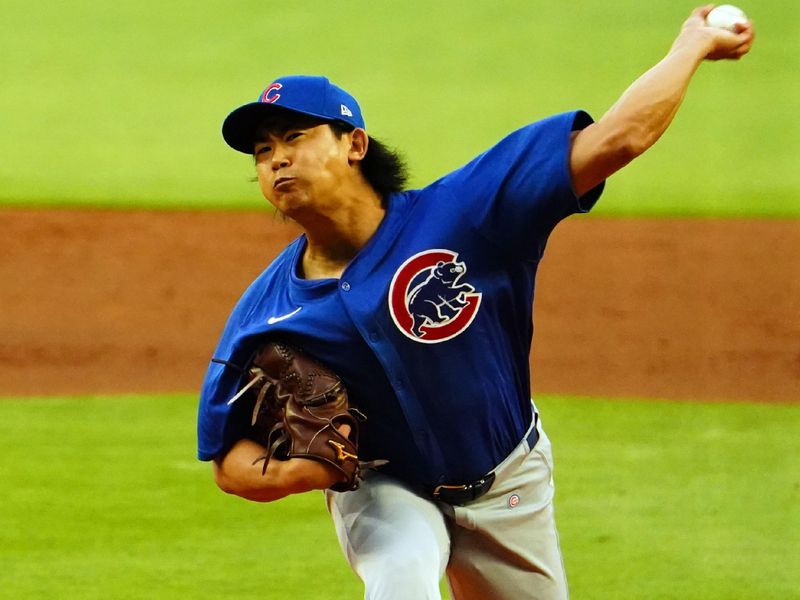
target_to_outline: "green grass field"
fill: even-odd
[[[340,554],[320,493],[311,493],[270,504],[249,503],[216,491],[208,465],[194,460],[194,398],[188,395],[73,398],[11,399],[0,401],[0,503],[0,597],[33,599],[224,598],[359,598],[362,588]],[[572,594],[575,599],[682,599],[712,600],[800,598],[800,406],[657,402],[547,397],[538,401],[555,448],[557,469],[557,512]]]
[[[255,97],[276,76],[298,72],[327,74],[361,99],[371,133],[407,151],[415,185],[423,185],[468,160],[514,128],[556,112],[583,106],[599,118],[634,78],[664,55],[693,2],[587,1],[563,4],[515,0],[493,3],[471,1],[339,2],[264,3],[250,0],[183,2],[77,0],[58,4],[8,0],[3,4],[0,108],[4,135],[0,137],[0,204],[93,205],[136,207],[258,207],[264,203],[251,179],[252,163],[224,146],[218,131],[223,117],[232,108]],[[654,150],[613,178],[599,214],[800,216],[800,131],[794,114],[800,102],[800,29],[791,0],[744,4],[760,31],[754,51],[739,64],[704,64],[673,127]]]
[[[519,125],[578,106],[599,117],[635,78],[664,55],[693,2],[617,0],[573,3],[444,1],[373,2],[366,0],[269,3],[244,0],[181,2],[79,0],[45,3],[5,0],[0,21],[0,120],[0,206],[107,206],[123,208],[254,208],[266,206],[252,179],[252,161],[224,146],[218,129],[229,109],[251,100],[276,76],[294,73],[326,74],[360,99],[371,134],[405,151],[416,187],[459,166]],[[209,466],[194,459],[195,399],[188,395],[0,399],[0,599],[52,599],[359,598],[362,587],[341,556],[319,492],[261,506],[221,494],[212,482]],[[559,527],[573,599],[800,600],[800,405],[717,404],[547,397],[538,399],[556,453]],[[755,50],[739,64],[705,64],[672,127],[654,149],[612,179],[595,214],[800,217],[800,124],[800,27],[791,0],[741,4],[758,25]]]

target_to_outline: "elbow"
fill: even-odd
[[[613,110],[610,114],[597,123],[597,132],[593,141],[595,145],[593,152],[597,155],[604,157],[604,162],[612,163],[618,166],[623,166],[641,155],[655,143],[659,136],[657,132],[649,125],[647,119],[627,118],[622,118]]]
[[[649,125],[647,119],[622,118],[613,110],[598,122],[574,134],[570,158],[570,165],[573,187],[577,195],[581,196],[643,154],[657,141],[661,134],[660,130]]]
[[[269,502],[284,497],[280,494],[268,493],[268,490],[263,490],[246,486],[234,478],[230,477],[219,471],[215,471],[215,482],[218,488],[224,493],[250,501],[257,502]]]
[[[247,499],[253,499],[253,491],[246,484],[247,482],[240,477],[237,477],[231,473],[229,469],[224,468],[224,463],[221,464],[215,461],[213,474],[216,485],[221,491],[227,494]]]
[[[217,486],[220,490],[227,494],[236,495],[240,495],[240,491],[235,484],[235,480],[227,475],[227,474],[215,460],[213,471],[214,479]]]
[[[662,132],[647,125],[646,122],[630,121],[624,129],[620,131],[616,137],[615,144],[621,159],[625,159],[628,163],[643,154],[656,143]]]
[[[624,131],[606,139],[597,149],[597,163],[602,171],[602,177],[598,176],[595,184],[601,181],[624,167],[646,151],[653,143],[644,132],[632,131]]]
[[[622,145],[619,151],[621,160],[624,160],[626,164],[643,154],[655,143],[656,139],[652,138],[647,132],[636,132],[629,136]]]
[[[655,142],[651,140],[646,131],[636,128],[631,128],[619,132],[614,136],[607,140],[605,154],[613,162],[618,165],[623,166],[629,163],[642,154]]]

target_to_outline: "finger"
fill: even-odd
[[[736,23],[736,29],[735,33],[738,35],[747,35],[751,37],[755,36],[755,29],[753,23],[749,21],[743,24],[741,23]]]
[[[740,47],[745,46],[749,47],[753,45],[754,40],[753,36],[748,36],[740,45]]]
[[[738,60],[748,53],[752,44],[746,43],[738,47],[727,53],[723,58]]]
[[[753,40],[752,36],[748,35],[738,36],[737,42],[734,49],[737,50],[742,47],[746,45],[751,45]]]
[[[750,49],[753,43],[754,39],[753,35],[746,35],[741,41],[741,43],[734,50],[738,52],[744,50],[746,53]]]
[[[707,16],[715,6],[714,4],[707,4],[709,5],[702,6],[697,8],[692,11],[691,16],[696,17],[700,17],[705,21]]]
[[[732,53],[742,46],[752,41],[752,36],[751,32],[747,31],[740,33],[736,33],[723,29],[718,29],[714,28],[714,33],[720,49],[723,53]]]
[[[747,54],[750,50],[752,44],[748,43],[747,43],[736,50],[735,54],[736,54],[737,58],[740,58]]]

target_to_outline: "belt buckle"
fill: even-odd
[[[468,502],[476,500],[487,492],[491,486],[494,480],[494,473],[491,473],[478,480],[468,484],[460,485],[440,485],[435,487],[432,493],[434,499],[443,501],[450,504],[462,505]]]
[[[435,487],[432,494],[435,499],[439,499],[442,491],[450,490],[453,491],[466,491],[470,490],[475,486],[474,482],[469,484],[461,485],[439,485]],[[482,479],[479,483],[483,483]]]

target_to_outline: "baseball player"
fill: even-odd
[[[704,25],[710,6],[693,11],[665,58],[639,78],[597,123],[581,110],[558,114],[517,130],[464,166],[421,189],[403,191],[402,170],[396,156],[367,135],[361,108],[352,96],[323,77],[293,76],[278,78],[254,102],[235,109],[224,121],[223,138],[235,150],[253,155],[261,192],[276,208],[305,229],[247,289],[231,315],[206,376],[199,409],[199,458],[213,461],[216,482],[224,491],[255,501],[270,501],[295,493],[322,488],[346,559],[364,583],[367,599],[439,598],[439,579],[446,573],[454,599],[564,599],[568,594],[553,512],[553,460],[549,441],[530,397],[528,360],[532,334],[532,305],[536,270],[553,227],[570,214],[589,211],[602,193],[605,180],[655,143],[674,117],[692,76],[704,60],[737,59],[749,52],[755,34],[749,22],[734,33]],[[365,472],[356,491],[333,492],[339,474],[323,463],[297,458],[260,463],[266,448],[243,435],[246,417],[231,400],[242,386],[242,368],[262,339],[276,337],[302,348],[341,377],[353,401],[366,416],[359,443],[360,459],[389,461]]]

